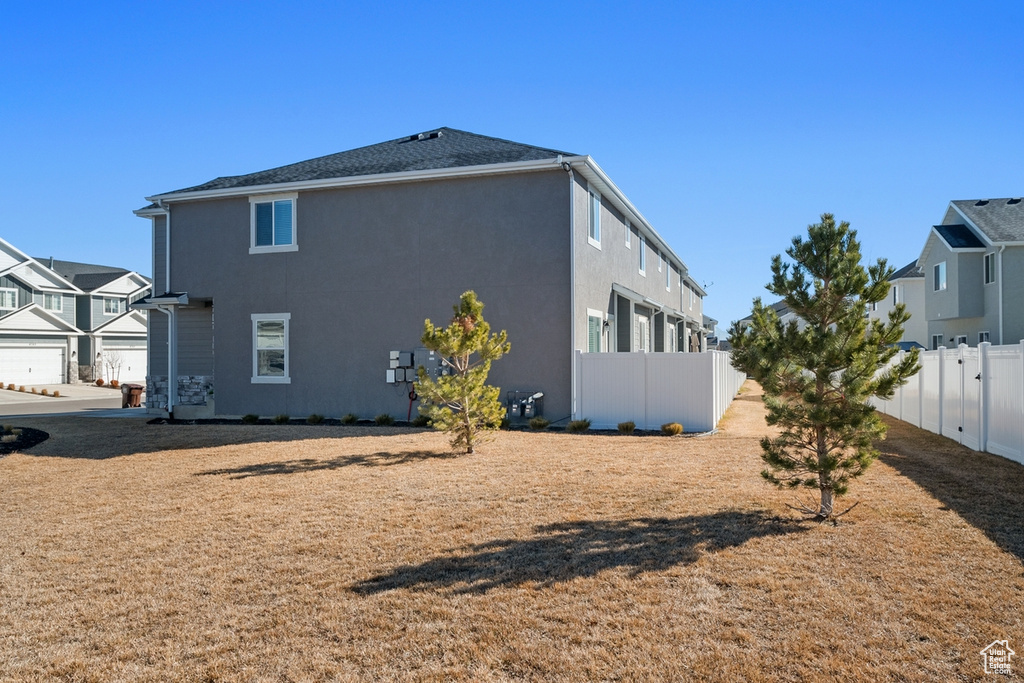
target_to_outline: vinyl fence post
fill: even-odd
[[[944,353],[946,349],[943,345],[938,348],[938,434],[943,435],[944,399],[944,378],[945,374],[944,369],[945,364]]]
[[[989,350],[992,345],[988,342],[983,342],[978,345],[979,355],[979,374],[980,378],[979,397],[979,429],[978,438],[979,442],[978,451],[987,452],[988,426],[988,420],[990,399],[989,388]]]

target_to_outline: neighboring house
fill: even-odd
[[[768,305],[776,314],[783,324],[787,324],[792,320],[796,320],[801,329],[805,326],[803,322],[793,313],[783,299]],[[752,313],[736,322],[742,327],[740,328],[745,329],[751,325],[753,321],[753,313]]]
[[[0,238],[0,381],[28,386],[92,380],[98,358],[102,361],[104,340],[109,340],[109,348],[123,348],[127,363],[121,368],[120,380],[145,379],[146,318],[143,312],[127,312],[129,302],[150,292],[148,281],[137,274],[123,269],[30,257]]]
[[[34,258],[28,256],[4,240],[0,238],[0,382],[25,386],[63,383],[76,380],[78,372],[78,339],[83,333],[76,325],[76,298],[82,291]]]
[[[963,343],[973,347],[984,340],[999,345],[1017,343],[1024,338],[1024,238],[1024,202],[1019,197],[987,200],[958,200],[950,202],[941,224],[933,227],[919,259],[925,278],[925,316],[927,320],[927,348],[952,347]]]
[[[128,309],[131,303],[152,294],[151,280],[135,272],[120,268],[51,259],[36,259],[52,269],[81,291],[76,297],[76,325],[84,334],[78,339],[79,380],[90,381],[101,378],[107,381],[114,379],[124,382],[144,382],[147,375],[147,312]]]
[[[504,391],[544,391],[546,416],[556,421],[573,413],[575,351],[685,351],[705,348],[701,287],[689,276],[688,268],[592,158],[444,128],[252,174],[217,178],[204,184],[147,198],[153,203],[135,213],[152,221],[155,295],[134,306],[161,312],[151,317],[148,403],[164,409],[205,404],[216,389],[216,414],[407,414],[409,384],[385,382],[391,351],[419,348],[424,318],[446,324],[460,293],[473,288],[486,306],[485,315],[494,330],[507,329],[513,351],[493,366],[490,380]]]
[[[889,297],[869,308],[869,317],[887,322],[890,311],[899,303],[903,303],[911,317],[905,324],[901,344],[907,347],[915,346],[926,347],[928,339],[928,326],[925,313],[925,275],[915,260],[894,272],[889,279],[891,285]]]

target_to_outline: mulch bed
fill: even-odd
[[[49,434],[43,431],[31,428],[21,428],[21,433],[15,441],[11,442],[0,442],[0,458],[14,452],[25,450],[33,447],[43,442],[49,438]],[[14,429],[20,429],[15,426]]]

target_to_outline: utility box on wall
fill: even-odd
[[[409,383],[417,381],[418,377],[418,367],[423,365],[429,378],[436,379],[451,374],[441,357],[437,352],[421,347],[411,352],[394,350],[389,352],[389,367],[386,372],[386,382],[390,384]]]

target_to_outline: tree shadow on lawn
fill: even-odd
[[[392,466],[427,460],[452,459],[459,458],[458,454],[448,452],[406,451],[404,452],[379,452],[370,454],[346,455],[324,460],[310,458],[253,464],[239,467],[210,470],[195,473],[194,476],[225,475],[232,479],[242,479],[255,476],[293,474],[338,469],[351,466],[374,467]]]
[[[1001,548],[1024,562],[1024,466],[1002,457],[969,449],[951,440],[890,417],[882,416],[889,426],[887,439],[878,446],[881,452],[880,460],[919,485],[942,503],[944,508],[954,511],[965,521],[981,531]]]
[[[406,565],[355,584],[349,589],[358,594],[370,595],[401,588],[420,590],[450,589],[457,593],[485,593],[494,588],[532,583],[547,586],[581,577],[592,577],[607,569],[628,568],[631,576],[696,562],[702,554],[739,546],[752,539],[806,531],[810,527],[798,521],[779,518],[760,512],[723,511],[718,513],[677,518],[641,518],[625,520],[592,520],[556,523],[536,527],[534,538],[497,540],[460,549],[416,565]]]

